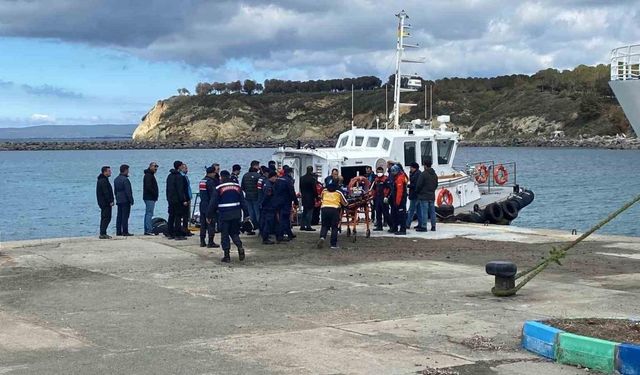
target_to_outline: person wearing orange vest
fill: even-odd
[[[408,178],[402,169],[400,165],[396,164],[390,168],[390,173],[392,181],[391,186],[390,198],[392,222],[393,227],[388,230],[396,235],[406,235],[406,228],[407,214],[406,210],[407,198],[407,192]]]

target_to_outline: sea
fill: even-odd
[[[143,170],[153,161],[161,165],[157,176],[160,188],[160,200],[156,206],[156,216],[167,217],[167,205],[164,196],[164,181],[175,159],[189,164],[191,185],[194,193],[206,167],[214,162],[220,163],[223,169],[230,169],[233,164],[241,164],[244,172],[252,159],[268,162],[274,150],[259,148],[239,148],[233,149],[129,150],[81,151],[0,151],[0,242],[18,240],[60,237],[98,236],[99,210],[96,203],[95,186],[97,177],[103,164],[111,166],[115,177],[121,164],[130,164],[130,178],[136,200],[131,212],[130,232],[141,235],[143,231],[144,203],[142,199]],[[478,161],[515,162],[517,166],[517,184],[535,191],[535,201],[523,210],[513,224],[520,227],[544,228],[585,231],[640,192],[640,150],[575,149],[571,148],[510,148],[468,147],[458,149],[454,165],[462,165]],[[623,235],[640,237],[640,203],[601,229],[599,233]],[[115,210],[109,233],[115,230]]]

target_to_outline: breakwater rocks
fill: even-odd
[[[556,147],[579,148],[595,148],[618,149],[640,149],[640,138],[628,138],[612,136],[594,136],[594,137],[574,139],[566,138],[548,138],[544,137],[536,138],[519,139],[515,138],[510,139],[488,140],[464,140],[460,141],[460,147]]]
[[[293,141],[285,143],[281,141],[249,142],[236,141],[214,142],[197,141],[155,142],[144,142],[128,140],[117,141],[109,140],[100,140],[98,141],[8,141],[0,142],[0,151],[29,151],[52,150],[114,150],[137,149],[205,149],[228,148],[276,148],[282,145],[293,147],[297,147],[297,142]],[[322,141],[312,140],[306,141],[300,139],[300,145],[303,146],[307,145],[313,147],[334,147],[336,140],[331,140]]]
[[[144,142],[129,140],[116,141],[112,140],[101,140],[97,141],[8,141],[0,142],[0,151],[27,151],[50,150],[113,150],[136,149],[204,149],[227,148],[276,148],[282,145],[293,147],[298,146],[296,141],[285,142],[279,141],[250,142],[234,141],[215,142],[195,141],[157,142]],[[640,139],[608,136],[596,136],[582,139],[556,138],[502,139],[498,140],[461,140],[460,147],[557,147],[625,149],[640,149]],[[300,140],[300,146],[308,145],[314,147],[334,147],[336,140],[330,139],[325,141],[311,140]]]

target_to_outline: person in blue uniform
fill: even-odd
[[[284,176],[277,178],[277,179],[274,185],[274,194],[275,204],[278,211],[279,226],[276,232],[276,242],[289,241],[296,237],[291,230],[291,221],[290,217],[292,208],[292,204],[298,204],[298,200],[296,196],[294,185],[294,181],[291,175],[293,171],[287,164],[283,168]],[[287,236],[285,240],[285,235]]]
[[[212,217],[217,214],[219,219],[221,236],[221,245],[225,256],[220,260],[226,263],[230,263],[230,253],[231,241],[237,246],[240,261],[245,260],[245,253],[242,242],[240,238],[240,221],[243,215],[248,219],[248,210],[244,196],[240,185],[232,181],[230,172],[224,169],[220,174],[221,180],[221,184],[216,187],[216,192],[210,197],[210,201],[207,216]],[[214,221],[208,218],[207,223]]]
[[[276,242],[271,241],[270,235],[275,233],[276,213],[276,209],[274,197],[274,185],[277,179],[277,173],[274,171],[268,171],[267,177],[262,184],[261,190],[260,205],[261,210],[260,219],[260,234],[262,238],[262,243],[266,245],[272,245]]]
[[[217,248],[220,246],[214,242],[215,230],[215,218],[210,218],[213,220],[207,221],[208,216],[207,216],[211,196],[215,194],[217,185],[214,179],[216,175],[216,170],[213,166],[206,169],[206,175],[199,183],[199,190],[200,202],[199,206],[200,218],[200,247]],[[208,234],[208,243],[205,242]]]
[[[236,183],[240,183],[240,179],[241,167],[239,164],[234,164],[232,167],[232,171],[230,177],[232,182]]]

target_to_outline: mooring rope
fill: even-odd
[[[494,286],[492,293],[497,296],[509,296],[513,295],[531,280],[545,269],[552,262],[554,262],[561,266],[560,260],[564,258],[569,250],[588,237],[596,231],[611,221],[619,215],[631,207],[636,203],[640,201],[640,193],[634,198],[626,203],[616,211],[610,214],[596,225],[572,242],[559,249],[553,247],[548,258],[540,262],[531,268],[523,272],[516,274],[515,278],[517,279],[525,277],[521,282],[512,289],[502,290],[496,290]]]

